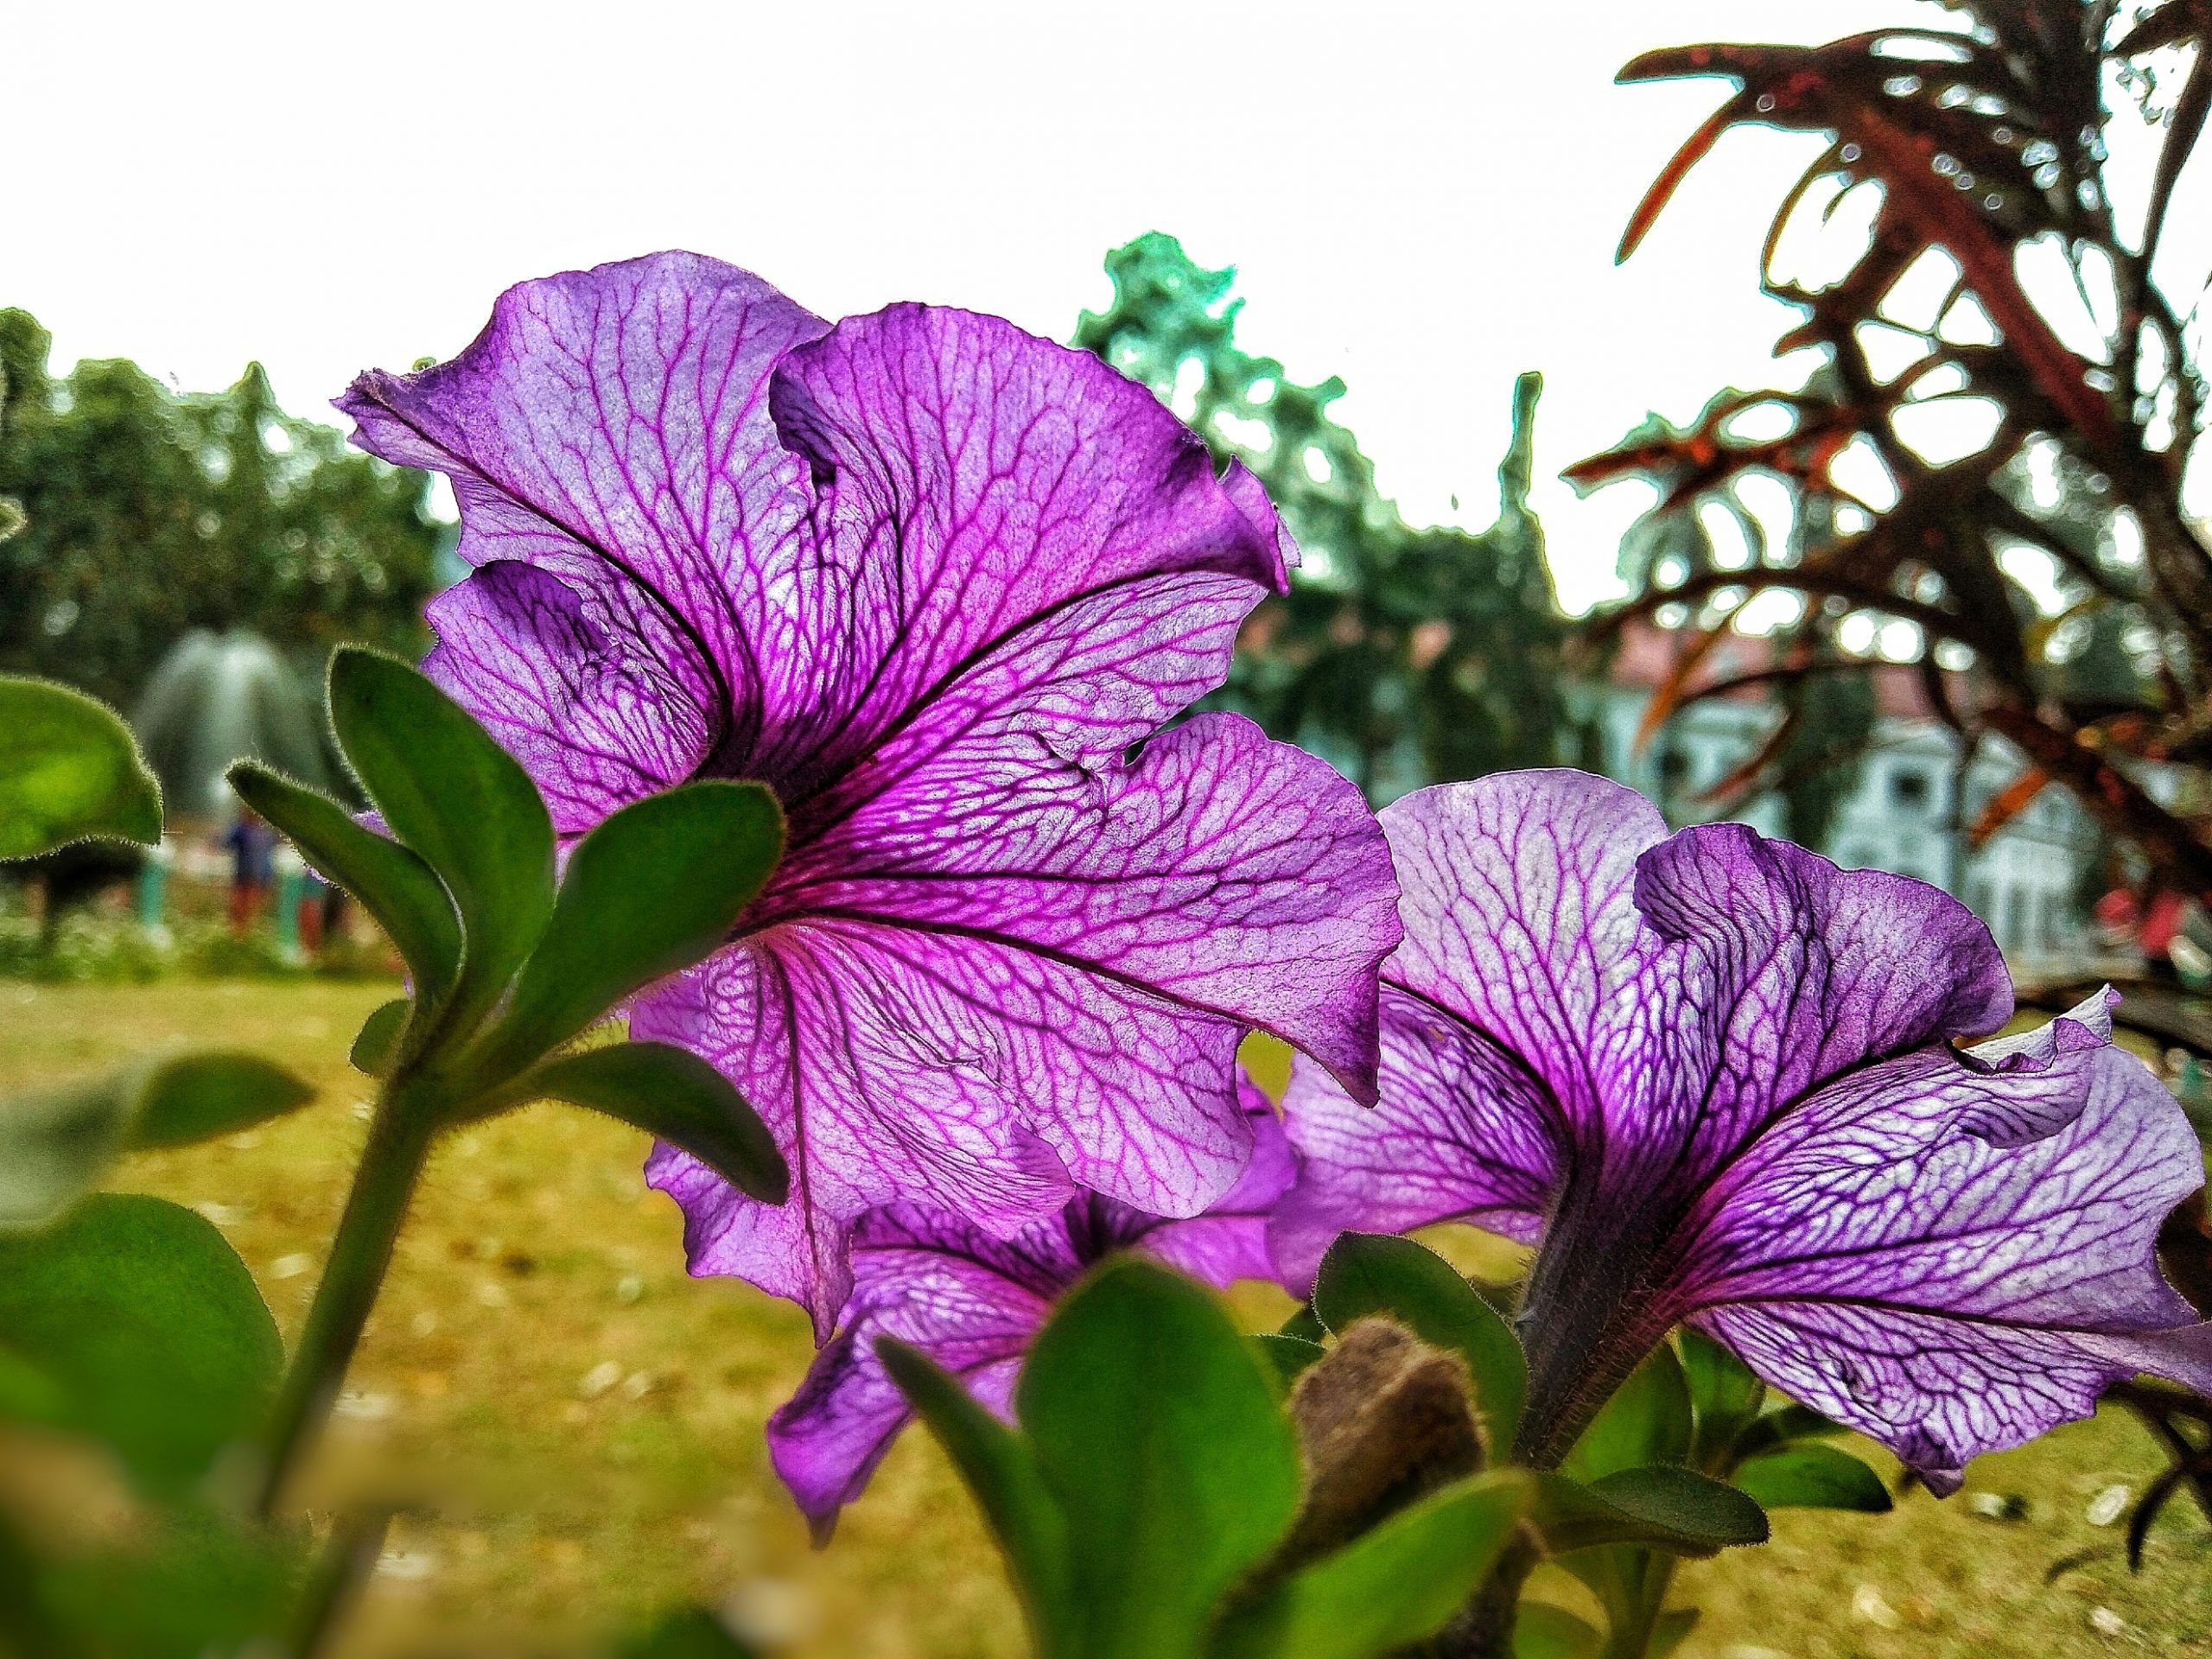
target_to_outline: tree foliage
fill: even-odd
[[[2109,0],[1961,0],[1953,29],[1878,29],[1817,47],[1704,45],[1649,53],[1626,66],[1624,81],[1715,74],[1738,86],[1669,163],[1631,219],[1621,251],[1631,253],[1681,179],[1728,127],[1743,123],[1820,134],[1827,146],[1778,207],[1761,260],[1763,289],[1802,314],[1776,349],[1817,348],[1827,365],[1801,389],[1723,394],[1688,429],[1641,435],[1571,470],[1584,486],[1641,477],[1673,507],[1730,500],[1739,481],[1761,474],[1836,505],[1834,537],[1761,552],[1750,569],[1658,569],[1624,615],[1684,606],[1702,629],[1726,629],[1748,595],[1771,587],[1804,594],[1807,617],[1786,677],[1802,683],[1864,667],[1835,643],[1840,623],[1855,613],[1916,625],[1928,701],[1971,742],[1993,732],[2017,744],[2037,774],[2070,788],[2107,830],[2134,842],[2174,885],[2212,895],[2212,847],[2129,776],[2129,760],[2212,760],[2212,550],[2181,507],[2182,478],[2202,429],[2206,383],[2185,324],[2197,296],[2171,291],[2154,272],[2177,180],[2212,107],[2212,0],[2173,0],[2126,15]],[[1866,238],[1840,277],[1817,285],[1788,274],[1777,251],[1859,196]],[[2107,175],[2121,125],[2156,148],[2151,189],[2140,214],[2119,210]],[[2019,578],[2025,549],[2055,569],[2063,611],[2048,614]],[[2055,321],[2071,286],[2097,340]],[[1988,436],[1961,439],[1980,416]]]
[[[422,515],[423,479],[349,451],[337,430],[285,415],[257,364],[223,394],[176,396],[128,360],[87,360],[61,378],[48,373],[49,336],[27,312],[0,309],[0,501],[12,501],[21,527],[0,544],[0,670],[48,675],[127,705],[168,645],[192,627],[253,629],[284,646],[321,656],[338,639],[360,639],[410,651],[421,645],[420,608],[430,592],[435,528]]]
[[[1229,695],[1277,737],[1300,742],[1335,761],[1378,801],[1419,785],[1555,760],[1564,720],[1558,658],[1564,632],[1544,559],[1541,526],[1528,505],[1532,424],[1541,378],[1523,374],[1515,390],[1513,439],[1499,469],[1501,510],[1497,522],[1483,533],[1409,526],[1376,488],[1372,464],[1327,408],[1344,390],[1340,379],[1300,386],[1274,359],[1249,355],[1235,345],[1234,271],[1199,268],[1173,238],[1154,232],[1108,255],[1116,298],[1104,314],[1084,314],[1074,340],[1153,390],[1194,425],[1222,463],[1240,459],[1261,479],[1302,550],[1289,595],[1264,604],[1247,625]]]

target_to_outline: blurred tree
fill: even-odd
[[[2212,849],[2196,826],[2152,798],[2129,769],[2133,760],[2212,764],[2212,546],[2182,508],[2183,482],[2202,431],[2206,394],[2194,290],[2172,290],[2158,262],[2177,183],[2212,111],[2212,0],[2121,6],[2112,0],[1948,0],[1957,28],[1877,29],[1819,47],[1709,45],[1655,51],[1626,66],[1624,81],[1718,74],[1738,86],[1667,166],[1629,223],[1621,257],[1630,255],[1683,176],[1732,124],[1816,133],[1827,147],[1777,208],[1760,264],[1763,289],[1802,315],[1776,350],[1817,349],[1826,368],[1800,390],[1722,395],[1687,429],[1643,435],[1569,471],[1584,487],[1640,477],[1692,511],[1762,474],[1834,505],[1835,535],[1761,554],[1745,569],[1656,568],[1621,618],[1678,607],[1694,629],[1726,629],[1749,595],[1775,587],[1802,595],[1808,639],[1786,668],[1805,684],[1866,666],[1833,646],[1846,617],[1911,623],[1928,700],[1970,745],[1993,732],[2017,745],[2030,768],[1974,828],[1986,836],[2046,778],[2070,789],[2106,831],[2140,849],[2166,883],[2212,899]],[[1847,268],[1820,283],[1784,274],[1781,252],[1842,246]],[[2148,162],[2147,188],[2107,179],[2115,149]],[[1864,241],[1818,232],[1851,199]]]
[[[176,397],[127,360],[86,361],[63,379],[48,372],[49,336],[26,312],[0,309],[0,497],[20,505],[22,526],[0,545],[0,670],[52,675],[127,706],[164,650],[190,628],[249,628],[316,660],[339,639],[363,639],[412,654],[423,645],[420,611],[429,593],[435,528],[423,514],[423,479],[349,451],[336,430],[284,415],[257,364],[227,393]]]
[[[1618,570],[1632,592],[1656,591],[1696,582],[1715,583],[1696,626],[1684,626],[1674,674],[1658,688],[1643,725],[1648,740],[1668,718],[1703,697],[1759,688],[1778,706],[1779,716],[1765,745],[1704,792],[1704,807],[1728,812],[1769,791],[1780,797],[1785,835],[1806,846],[1824,847],[1838,811],[1857,786],[1877,718],[1876,696],[1863,659],[1840,649],[1834,637],[1838,617],[1815,607],[1775,634],[1766,665],[1722,678],[1700,675],[1713,647],[1727,635],[1753,590],[1727,586],[1728,573],[1766,564],[1770,541],[1765,524],[1738,493],[1743,480],[1756,474],[1779,485],[1789,505],[1787,563],[1795,565],[1834,542],[1840,499],[1796,467],[1742,467],[1717,480],[1709,475],[1694,435],[1755,400],[1732,387],[1717,395],[1688,432],[1652,414],[1603,459],[1607,469],[1592,478],[1590,463],[1569,470],[1568,480],[1586,493],[1631,470],[1653,486],[1654,500],[1622,538]],[[1711,517],[1723,517],[1737,532],[1725,550],[1712,530]],[[1822,369],[1808,383],[1807,397],[1826,396],[1833,378]],[[1691,618],[1656,607],[1662,622],[1683,625]]]
[[[1344,390],[1339,379],[1305,387],[1288,380],[1278,361],[1249,355],[1235,346],[1234,270],[1206,270],[1191,261],[1173,238],[1153,232],[1107,256],[1116,297],[1104,315],[1084,314],[1074,341],[1154,390],[1205,437],[1221,464],[1241,459],[1262,481],[1302,550],[1289,595],[1265,602],[1246,625],[1227,700],[1249,711],[1272,733],[1329,757],[1378,802],[1421,784],[1557,760],[1564,721],[1559,653],[1564,633],[1544,559],[1541,528],[1528,504],[1532,423],[1541,378],[1526,373],[1515,387],[1513,438],[1499,470],[1501,512],[1483,533],[1410,527],[1376,489],[1371,464],[1326,409]]]

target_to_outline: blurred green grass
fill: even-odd
[[[811,1345],[798,1311],[733,1282],[687,1278],[674,1206],[642,1184],[643,1137],[585,1113],[541,1106],[462,1132],[435,1160],[316,1474],[327,1495],[369,1488],[418,1506],[397,1528],[345,1655],[551,1654],[688,1598],[727,1605],[768,1651],[839,1659],[1008,1659],[1024,1651],[1019,1616],[974,1511],[925,1435],[905,1436],[827,1552],[817,1553],[766,1464],[761,1426],[804,1371]],[[1707,1609],[1682,1659],[1967,1659],[1967,1656],[2212,1652],[2212,1539],[2192,1509],[2177,1502],[2153,1533],[2143,1574],[2126,1573],[2120,1526],[2092,1526],[2085,1511],[2108,1485],[2139,1487],[2159,1466],[2149,1439],[2122,1413],[1975,1465],[1966,1497],[1940,1504],[1916,1491],[1891,1516],[1778,1514],[1774,1545],[1682,1570],[1677,1596]],[[322,1100],[295,1117],[207,1146],[133,1160],[118,1183],[201,1207],[251,1266],[289,1338],[302,1319],[360,1136],[367,1085],[342,1060],[355,1027],[392,988],[381,983],[168,981],[143,987],[0,985],[0,1090],[67,1077],[168,1046],[239,1044],[293,1065],[325,1088]],[[2005,1522],[1977,1514],[1970,1494],[2018,1495],[2025,1518]],[[1236,1299],[1257,1327],[1287,1304],[1255,1287]],[[2046,1583],[2054,1562],[2089,1555]]]

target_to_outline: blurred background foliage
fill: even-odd
[[[1774,208],[1757,277],[1797,319],[1775,343],[1777,358],[1815,352],[1821,366],[1799,386],[1718,394],[1686,428],[1659,423],[1567,470],[1584,489],[1631,479],[1656,492],[1662,554],[1629,574],[1637,593],[1611,626],[1651,619],[1699,636],[1728,633],[1754,601],[1771,591],[1801,601],[1790,646],[1768,682],[1808,716],[1784,725],[1736,782],[1739,798],[1798,766],[1815,685],[1873,669],[1873,655],[1849,637],[1880,630],[1884,656],[1916,666],[1926,700],[1967,755],[2001,738],[2017,777],[1967,829],[1979,845],[2051,784],[2069,792],[2104,835],[2133,847],[2169,890],[2212,899],[2212,840],[2198,811],[2147,785],[2145,768],[2212,762],[2212,546],[2182,501],[2206,405],[2199,269],[2158,266],[2177,187],[2212,110],[2212,8],[2201,0],[2122,5],[2102,0],[1951,0],[1949,28],[1877,28],[1821,45],[1713,44],[1650,51],[1622,69],[1624,82],[1713,76],[1734,86],[1662,168],[1624,230],[1619,255],[1630,257],[1688,173],[1738,124],[1813,135],[1822,147]],[[1776,546],[1754,535],[1747,561],[1703,559],[1688,527],[1707,508],[1745,519],[1742,491],[1751,482],[1789,490],[1821,531]],[[1726,695],[1741,683],[1698,678],[1705,649],[1690,650],[1662,702]]]
[[[335,429],[291,416],[278,407],[257,364],[221,394],[176,394],[126,359],[86,360],[61,378],[48,370],[49,335],[28,312],[3,309],[0,326],[0,499],[14,503],[16,532],[0,543],[0,671],[55,677],[129,709],[169,647],[193,629],[251,631],[278,644],[315,673],[332,644],[357,639],[416,655],[427,643],[421,608],[432,591],[437,526],[424,514],[424,480],[351,451]]]
[[[1251,714],[1276,738],[1296,742],[1332,760],[1378,804],[1425,784],[1558,760],[1567,718],[1560,679],[1567,626],[1555,601],[1540,524],[1528,504],[1533,427],[1541,378],[1524,373],[1513,389],[1513,438],[1498,469],[1500,513],[1484,532],[1409,526],[1376,486],[1373,465],[1328,408],[1345,390],[1339,378],[1301,386],[1273,359],[1250,355],[1235,344],[1234,270],[1208,270],[1192,261],[1174,238],[1154,232],[1108,255],[1115,299],[1104,314],[1084,313],[1074,341],[1151,388],[1205,439],[1220,465],[1240,460],[1262,481],[1302,552],[1287,596],[1266,601],[1246,624],[1225,702]]]

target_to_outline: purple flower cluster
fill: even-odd
[[[1555,1461],[1577,1423],[1676,1323],[1689,1322],[1726,1344],[1767,1382],[1887,1446],[1939,1491],[1955,1489],[1966,1460],[2088,1413],[2110,1381],[2146,1370],[2212,1391],[2212,1330],[2162,1278],[2154,1254],[2159,1222],[2204,1179],[2200,1145],[2179,1106],[2139,1061],[2114,1046],[2102,996],[2041,1029],[1962,1049],[1952,1039],[2001,1028],[2014,1011],[2010,978],[1986,927],[1936,887],[1880,872],[1853,872],[1733,823],[1669,832],[1656,808],[1628,789],[1576,772],[1536,771],[1423,791],[1382,814],[1402,885],[1406,938],[1384,969],[1381,1105],[1365,1109],[1301,1062],[1284,1103],[1300,1177],[1273,1221],[1274,1249],[1294,1281],[1307,1275],[1338,1230],[1395,1230],[1461,1218],[1538,1246],[1521,1319],[1531,1369],[1520,1455]]]
[[[430,673],[527,766],[567,842],[627,802],[698,776],[769,785],[787,817],[786,857],[724,950],[637,1002],[633,1034],[688,1045],[724,1071],[776,1134],[793,1174],[788,1205],[760,1205],[671,1147],[655,1154],[650,1177],[683,1205],[694,1271],[737,1274],[808,1307],[826,1339],[851,1289],[850,1232],[876,1207],[919,1201],[1008,1236],[1091,1190],[1159,1216],[1195,1216],[1236,1183],[1252,1148],[1234,1083],[1234,1050],[1246,1029],[1268,1029],[1311,1054],[1360,1099],[1375,1097],[1376,966],[1399,937],[1388,850],[1355,790],[1327,767],[1228,713],[1166,722],[1223,680],[1242,618],[1284,582],[1291,546],[1249,473],[1217,478],[1204,445],[1149,395],[1098,361],[982,315],[909,305],[828,326],[746,271],[671,253],[517,286],[458,359],[412,376],[363,375],[342,403],[372,453],[452,478],[471,576],[433,603]]]
[[[2212,1333],[2158,1274],[2152,1236],[2203,1173],[2186,1120],[2091,1003],[2041,1031],[1960,1049],[2011,1018],[2011,984],[1986,931],[1942,893],[1719,825],[1673,834],[1640,797],[1576,772],[1525,772],[1423,791],[1375,817],[1333,771],[1228,713],[1177,717],[1224,680],[1238,625],[1297,558],[1259,486],[1100,361],[975,314],[907,305],[827,325],[745,271],[673,253],[518,286],[461,357],[413,376],[364,375],[344,401],[366,448],[453,479],[471,575],[434,604],[431,673],[530,768],[569,842],[625,803],[694,777],[752,779],[774,790],[789,825],[785,862],[721,951],[635,1002],[633,1033],[690,1046],[726,1072],[774,1130],[794,1176],[786,1207],[758,1205],[665,1146],[649,1173],[683,1208],[693,1271],[741,1275],[810,1310],[823,1352],[770,1431],[777,1466],[820,1527],[864,1484],[906,1413],[872,1348],[887,1333],[931,1351],[996,1408],[1052,1299],[1106,1250],[1138,1247],[1208,1279],[1306,1280],[1335,1233],[1467,1220],[1538,1245],[1522,1323],[1532,1367],[1522,1454],[1554,1461],[1592,1405],[1678,1322],[1718,1336],[1771,1383],[1887,1444],[1940,1488],[1973,1456],[2086,1412],[2111,1379],[2146,1369],[2212,1390]],[[1235,1070],[1237,1041],[1256,1028],[1300,1051],[1281,1122]]]

